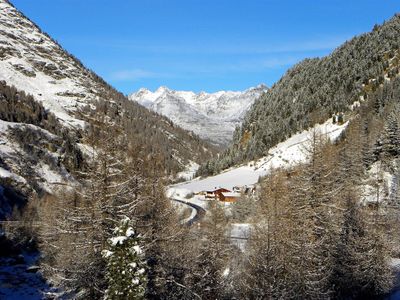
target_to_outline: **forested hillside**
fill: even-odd
[[[23,286],[28,286],[37,293],[50,293],[43,297],[59,297],[51,294],[48,282],[58,287],[62,298],[100,299],[112,284],[113,268],[111,260],[109,266],[103,252],[116,246],[110,241],[117,233],[113,229],[120,224],[130,229],[128,238],[135,235],[138,259],[148,263],[146,270],[148,285],[145,293],[158,297],[166,286],[158,282],[164,278],[163,271],[172,272],[179,259],[168,248],[172,247],[171,236],[181,240],[184,229],[179,226],[179,215],[164,194],[164,185],[190,162],[200,162],[211,157],[217,151],[192,133],[176,126],[169,120],[129,100],[66,51],[5,0],[0,2],[0,224],[0,265],[2,276],[20,279],[21,284],[0,287],[0,298],[11,293],[11,297],[29,297]],[[18,258],[21,267],[33,262],[29,258],[41,256],[41,273],[45,277],[34,282],[28,280],[36,275],[13,267]],[[140,255],[143,247],[147,256]],[[139,273],[143,268],[135,268]]]
[[[65,168],[63,180],[54,180],[58,182],[70,183],[67,178],[74,178],[73,170],[83,167],[85,159],[84,151],[88,149],[87,136],[92,128],[97,126],[98,122],[110,121],[134,143],[143,159],[149,156],[157,157],[159,175],[167,180],[173,180],[176,173],[180,171],[191,161],[200,162],[211,157],[215,153],[215,149],[202,141],[195,135],[176,126],[168,119],[150,111],[140,105],[129,100],[92,71],[88,69],[76,58],[70,54],[32,22],[18,11],[7,1],[1,1],[0,28],[0,102],[0,119],[4,121],[1,134],[5,137],[0,147],[0,155],[3,167],[3,181],[12,182],[18,176],[29,183],[24,190],[32,188],[38,193],[51,192],[50,177],[40,173],[40,165],[46,169],[51,169],[48,164],[42,161],[44,153],[49,151],[54,161],[50,164]],[[45,130],[54,141],[42,138],[39,144],[31,132]],[[29,156],[29,150],[41,154],[29,158],[27,163],[19,158],[18,146]],[[56,142],[57,146],[50,145]],[[29,173],[28,168],[33,168]]]
[[[386,80],[381,84],[369,84],[369,92],[361,102],[356,104],[336,136],[324,130],[324,126],[317,126],[305,132],[308,138],[300,139],[304,132],[297,134],[297,139],[290,144],[280,143],[282,151],[243,166],[238,166],[220,174],[171,187],[171,194],[176,195],[189,191],[208,190],[212,186],[227,186],[251,183],[250,174],[245,168],[256,171],[271,160],[282,158],[282,163],[270,164],[256,186],[254,194],[242,193],[242,197],[229,206],[228,221],[235,227],[247,228],[241,236],[240,231],[231,229],[231,243],[245,251],[234,254],[219,268],[220,272],[229,265],[229,273],[223,281],[213,285],[229,295],[239,299],[382,299],[394,286],[398,289],[394,276],[398,273],[399,244],[400,178],[400,76]],[[206,265],[218,266],[216,260]],[[287,155],[294,152],[302,152],[293,156]],[[199,196],[194,196],[193,201],[200,200]],[[219,220],[221,228],[225,220]]]
[[[379,299],[392,288],[395,281],[388,263],[392,258],[399,256],[398,221],[400,205],[399,174],[400,142],[400,77],[374,87],[358,108],[339,139],[333,142],[314,130],[305,151],[309,161],[289,169],[271,170],[270,174],[260,181],[261,189],[257,201],[245,203],[256,207],[249,208],[237,205],[233,214],[251,219],[255,227],[248,250],[250,254],[244,260],[245,272],[239,272],[236,279],[242,284],[238,291],[244,297],[256,297],[278,299]]]
[[[345,43],[328,56],[321,58],[306,59],[293,67],[265,94],[258,99],[246,115],[242,125],[235,130],[232,148],[228,150],[217,160],[210,163],[208,169],[203,166],[198,174],[205,174],[214,172],[244,161],[258,158],[266,154],[269,148],[286,139],[293,134],[313,126],[314,124],[323,122],[335,114],[350,111],[353,103],[361,99],[370,92],[372,86],[380,85],[389,78],[393,78],[399,74],[400,16],[398,14],[380,26],[376,25],[371,32],[356,37]]]

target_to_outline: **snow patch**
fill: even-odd
[[[188,165],[186,165],[185,169],[177,174],[177,178],[182,178],[186,180],[190,180],[193,179],[194,176],[200,165],[193,161],[190,161]]]
[[[114,237],[110,238],[110,242],[112,246],[121,245],[125,242],[126,239],[127,241],[127,237],[125,236],[116,236],[118,237]]]
[[[0,178],[9,178],[14,180],[18,182],[25,183],[26,183],[26,180],[22,177],[9,171],[4,169],[0,167]]]

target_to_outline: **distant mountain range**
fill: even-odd
[[[154,111],[169,118],[176,124],[185,129],[190,130],[204,139],[218,146],[227,146],[232,140],[232,135],[236,126],[240,125],[244,116],[256,99],[268,90],[264,84],[260,84],[259,86],[242,91],[220,91],[213,93],[208,93],[204,92],[196,93],[189,91],[179,91],[171,90],[164,86],[159,88],[154,92],[148,90],[143,88],[129,96],[129,98]]]

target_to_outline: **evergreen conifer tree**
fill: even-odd
[[[395,107],[395,110],[391,113],[386,122],[384,135],[383,146],[384,153],[386,157],[395,157],[399,156],[400,152],[400,130],[398,117],[396,112],[397,110]]]
[[[106,277],[108,285],[105,295],[105,299],[111,299],[115,300],[124,299],[144,299],[146,283],[145,265],[143,252],[141,246],[141,238],[132,228],[130,219],[126,217],[120,223],[113,232],[114,236],[108,240],[108,249],[103,251],[103,256],[106,261]]]

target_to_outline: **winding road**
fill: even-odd
[[[192,208],[196,211],[196,213],[191,219],[187,220],[184,224],[188,226],[191,226],[196,223],[200,221],[204,216],[206,212],[205,209],[204,209],[198,205],[183,200],[172,198],[169,199],[171,200],[180,203],[184,204]]]

